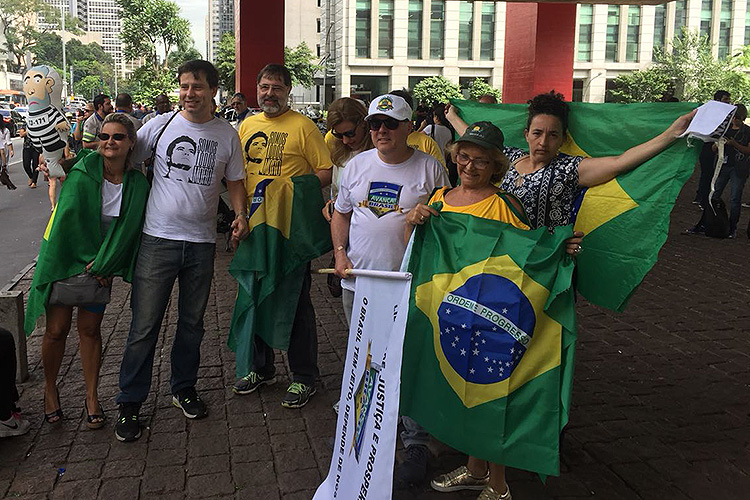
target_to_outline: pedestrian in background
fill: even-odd
[[[0,182],[8,188],[8,190],[15,190],[16,186],[12,182],[9,176],[8,167],[9,158],[13,156],[14,152],[9,129],[1,119],[0,121]]]
[[[36,188],[39,173],[38,169],[40,156],[41,152],[36,148],[27,132],[25,124],[19,128],[19,135],[23,140],[22,156],[23,168],[28,178],[28,186],[31,188]]]
[[[19,408],[16,406],[19,396],[15,383],[16,373],[16,355],[14,337],[8,330],[0,327],[0,438],[23,435],[29,431],[31,426],[28,420],[22,418]]]

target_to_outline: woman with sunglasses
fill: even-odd
[[[45,232],[30,291],[25,322],[25,332],[30,336],[40,315],[46,314],[46,327],[42,344],[42,361],[45,377],[44,400],[44,418],[50,424],[62,421],[63,413],[56,381],[64,356],[66,339],[71,326],[73,306],[49,304],[49,299],[56,282],[86,272],[94,276],[101,286],[110,286],[114,275],[129,280],[133,270],[149,188],[145,176],[131,165],[130,156],[136,140],[136,133],[132,122],[123,114],[110,114],[104,119],[99,137],[98,150],[82,150],[67,177],[58,203]],[[101,360],[101,324],[106,304],[78,306],[77,323],[81,361],[86,389],[84,404],[87,427],[97,429],[105,426],[106,418],[98,398],[98,385]]]
[[[327,121],[328,132],[325,137],[325,141],[330,151],[333,167],[331,187],[331,198],[324,206],[323,215],[330,224],[333,211],[333,204],[337,195],[340,182],[341,171],[351,159],[359,153],[374,148],[364,118],[367,113],[366,107],[358,100],[347,97],[343,97],[332,102],[328,108]]]

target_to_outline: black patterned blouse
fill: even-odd
[[[567,155],[560,152],[551,163],[533,173],[519,174],[515,167],[516,162],[529,154],[526,150],[507,146],[504,151],[510,162],[510,166],[500,185],[501,189],[516,196],[522,202],[532,229],[541,226],[553,228],[571,223],[574,201],[582,188],[579,184],[578,168],[581,161],[584,157]]]

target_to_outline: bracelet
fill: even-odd
[[[335,250],[336,252],[340,251],[345,250],[345,247],[343,245],[339,245]]]

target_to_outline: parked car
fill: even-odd
[[[0,114],[6,127],[9,127],[11,137],[16,137],[18,128],[23,124],[25,126],[25,120],[20,113],[19,113],[14,109],[0,109]]]
[[[13,109],[20,114],[22,118],[27,119],[28,115],[28,107],[22,106],[18,106]]]

